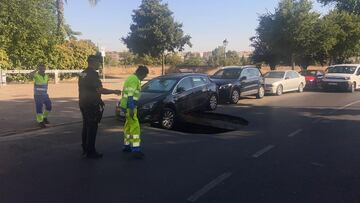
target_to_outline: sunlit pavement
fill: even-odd
[[[218,134],[199,134],[202,130],[184,132],[178,131],[166,131],[146,126],[143,129],[143,148],[146,155],[145,160],[134,160],[127,154],[122,154],[122,123],[111,118],[104,119],[98,134],[97,149],[105,154],[102,160],[89,160],[81,158],[80,138],[81,124],[77,123],[7,136],[0,138],[0,202],[225,202],[360,202],[360,162],[358,156],[360,152],[360,138],[358,134],[360,127],[360,93],[336,93],[306,92],[302,94],[295,93],[286,94],[280,97],[270,96],[260,100],[249,98],[240,101],[238,105],[221,105],[216,112],[243,117],[250,124],[242,127],[239,131],[225,132]]]

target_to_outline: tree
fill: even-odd
[[[10,1],[0,1],[0,48],[6,52],[10,61],[15,68],[18,67],[31,68],[36,66],[40,63],[47,63],[55,49],[55,45],[59,43],[56,36],[56,19],[55,8],[53,0],[29,0],[25,1],[21,0],[12,0]]]
[[[10,62],[7,54],[4,50],[0,49],[0,69],[6,69],[10,67]]]
[[[239,54],[235,51],[231,51],[229,50],[226,54],[226,65],[239,65],[240,63],[240,59]]]
[[[181,65],[188,66],[196,67],[199,66],[203,66],[205,65],[205,61],[199,56],[190,56],[188,59],[184,60],[183,64]]]
[[[64,36],[68,36],[71,37],[68,34],[70,33],[71,34],[68,29],[69,27],[65,24],[64,13],[64,3],[67,3],[67,0],[56,0],[55,4],[56,4],[57,22],[57,33],[58,37],[63,38]],[[95,5],[101,0],[88,0],[88,1],[90,4],[91,5]]]
[[[336,5],[336,8],[340,10],[341,11],[346,11],[355,14],[360,14],[360,4],[358,0],[317,0],[321,3],[325,5],[332,4]]]
[[[172,66],[175,66],[179,64],[183,63],[183,59],[182,58],[179,54],[175,53],[171,54],[169,54],[166,58],[166,64],[168,64]]]
[[[130,52],[123,52],[119,53],[120,60],[120,64],[124,65],[126,69],[127,64],[128,65],[133,65],[135,61],[135,55]]]
[[[208,64],[214,67],[224,66],[226,65],[224,53],[225,51],[225,47],[223,46],[219,46],[212,51],[212,55],[210,57],[208,61]]]
[[[182,25],[174,20],[172,11],[168,8],[168,4],[163,4],[161,0],[143,0],[138,10],[134,10],[133,16],[132,14],[133,23],[130,27],[131,32],[127,36],[121,39],[126,45],[130,51],[141,56],[148,55],[155,57],[161,57],[162,65],[162,74],[164,74],[164,61],[166,52],[182,51],[186,45],[191,46],[189,35],[185,35],[182,29]]]

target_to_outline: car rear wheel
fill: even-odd
[[[256,96],[259,100],[260,99],[264,97],[265,93],[264,85],[263,87],[262,84],[259,88],[258,93]]]
[[[163,111],[160,122],[162,128],[167,129],[172,129],[175,125],[175,115],[176,117],[175,111],[169,108],[165,108]]]
[[[209,100],[208,110],[214,111],[217,107],[218,101],[218,100],[215,94],[211,95],[211,96]]]
[[[238,90],[236,89],[234,89],[231,94],[231,96],[230,103],[235,104],[237,104],[240,98],[240,94]]]
[[[284,86],[280,85],[277,87],[276,94],[277,96],[281,96],[283,93],[283,87]]]
[[[304,91],[304,87],[303,83],[300,83],[300,84],[298,88],[298,92],[301,93]]]
[[[356,88],[356,84],[354,81],[354,84],[353,82],[349,88],[349,92],[353,93],[354,91],[355,93]]]

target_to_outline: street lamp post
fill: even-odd
[[[224,59],[225,59],[224,63],[226,64],[226,48],[229,42],[228,42],[226,38],[223,42],[224,50]]]

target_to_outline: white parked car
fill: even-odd
[[[360,87],[360,64],[341,64],[339,65],[334,65],[329,67],[322,81],[322,87],[324,90],[333,89],[339,89],[346,90],[350,92],[353,92]]]
[[[286,92],[294,91],[303,92],[303,90],[306,84],[305,77],[301,75],[295,71],[291,70],[288,70],[284,71],[271,71],[264,75],[265,83],[265,89],[266,93],[275,94],[279,96]]]

